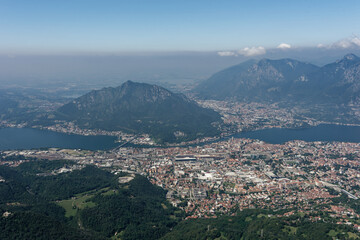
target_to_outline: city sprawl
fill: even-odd
[[[22,150],[3,151],[1,164],[12,166],[17,166],[28,159],[66,159],[75,161],[76,165],[68,165],[47,174],[58,174],[78,169],[90,164],[109,169],[115,173],[120,172],[137,173],[145,176],[153,183],[167,190],[167,198],[174,205],[186,211],[186,218],[215,217],[224,214],[232,214],[239,210],[255,208],[270,209],[277,211],[277,216],[286,216],[298,213],[308,216],[311,221],[322,221],[325,214],[338,223],[351,225],[358,229],[358,223],[359,215],[355,213],[354,206],[339,201],[339,197],[345,198],[351,201],[360,197],[360,143],[291,141],[281,145],[277,144],[270,144],[257,140],[231,138],[201,146],[187,147],[151,148],[144,148],[124,147],[109,151],[70,150],[52,148],[45,150]]]

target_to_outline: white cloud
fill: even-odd
[[[333,47],[344,48],[348,48],[352,46],[352,45],[351,41],[347,40],[342,40],[338,42],[337,41],[334,45],[333,43]]]
[[[360,38],[356,36],[354,36],[354,37],[341,40],[337,42],[336,42],[329,47],[333,48],[353,48],[360,47]]]
[[[260,46],[258,47],[250,47],[252,48],[247,47],[243,49],[238,51],[238,54],[246,56],[251,56],[262,55],[266,53],[266,49],[264,47]]]
[[[360,46],[360,38],[359,37],[355,37],[352,39],[352,43],[356,45],[356,46]]]
[[[232,51],[223,51],[216,53],[220,56],[237,56],[237,53]]]
[[[282,43],[278,45],[277,48],[280,49],[290,49],[291,47],[291,45],[290,44]]]

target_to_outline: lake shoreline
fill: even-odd
[[[121,143],[116,142],[116,137],[100,135],[92,136],[85,136],[73,134],[54,132],[54,131],[31,128],[8,128],[0,128],[0,150],[36,149],[43,148],[65,148],[74,149],[97,150],[109,150],[117,148]],[[176,145],[172,146],[142,145],[136,145],[129,143],[121,147],[163,148],[178,147],[200,146],[226,140],[230,138],[242,138],[257,139],[272,144],[282,144],[289,141],[296,140],[300,140],[310,142],[320,141],[325,142],[360,142],[360,126],[350,126],[331,124],[321,124],[315,127],[290,129],[282,128],[269,128],[265,129],[238,133],[208,141],[180,146]]]

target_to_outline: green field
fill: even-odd
[[[106,190],[101,193],[101,195],[105,196],[114,195],[112,194],[117,194],[118,192],[118,190],[108,189],[110,190]]]
[[[108,188],[103,188],[99,190],[94,190],[78,194],[71,198],[72,199],[68,199],[62,200],[57,202],[58,205],[64,208],[66,212],[65,215],[67,217],[76,216],[78,209],[83,209],[87,207],[91,208],[97,205],[93,202],[87,200],[93,197],[97,194],[100,193],[103,195],[110,195],[115,194],[118,192]]]
[[[81,197],[78,197],[80,198],[75,197],[71,199],[63,200],[58,202],[57,204],[64,208],[66,212],[65,215],[66,217],[75,216],[78,210],[78,209],[82,209],[86,207],[94,207],[95,205],[96,204],[90,201],[88,202],[85,201],[87,200],[93,196],[94,195],[85,195]]]
[[[350,232],[348,232],[348,235],[350,239],[359,239],[359,236],[354,233]]]

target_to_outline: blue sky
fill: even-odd
[[[298,1],[254,0],[250,1],[212,0],[123,0],[68,0],[0,0],[0,52],[31,52],[35,53],[58,52],[132,52],[155,51],[222,51],[255,47],[274,48],[282,43],[300,47],[309,47],[321,44],[328,45],[342,39],[360,35],[360,1],[356,0]]]

